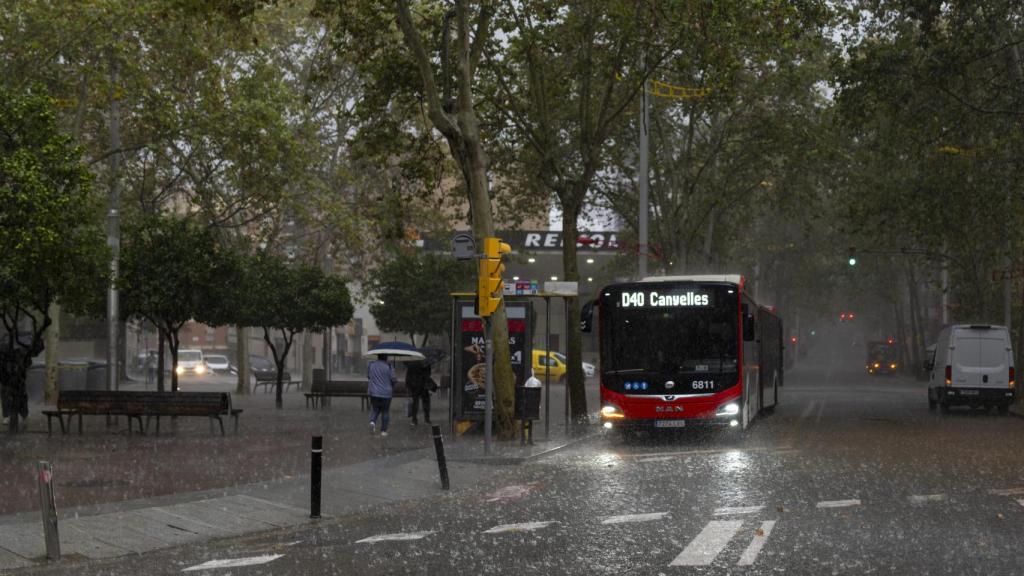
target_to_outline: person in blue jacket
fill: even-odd
[[[377,429],[377,421],[380,417],[380,435],[386,438],[390,417],[390,406],[393,396],[394,386],[397,382],[396,371],[387,361],[388,355],[380,355],[377,360],[371,361],[368,366],[368,394],[370,402],[370,427],[371,433],[375,433]]]

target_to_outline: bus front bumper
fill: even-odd
[[[613,393],[605,393],[602,399],[601,419],[604,429],[630,429],[645,428],[652,429],[667,428],[712,427],[737,427],[742,422],[741,399],[738,395],[727,396],[718,394],[700,398],[674,397],[670,400],[662,396],[653,396],[640,398]]]

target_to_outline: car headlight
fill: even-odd
[[[201,375],[205,373],[207,368],[203,365],[201,364],[196,366],[195,370],[196,374]]]
[[[717,413],[716,411],[716,416],[733,416],[738,414],[740,410],[739,405],[734,402],[730,402],[719,407]]]
[[[622,411],[619,407],[612,405],[604,405],[601,410],[601,414],[602,418],[611,419],[621,419],[625,417]]]
[[[178,365],[175,369],[176,374],[180,375],[184,374],[185,370],[183,366]]]

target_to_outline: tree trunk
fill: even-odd
[[[177,371],[178,363],[179,341],[178,330],[173,330],[168,334],[169,338],[169,344],[171,355],[172,364],[171,369],[171,391],[176,393],[178,390],[178,375]]]
[[[584,375],[582,367],[582,339],[578,315],[579,305],[579,297],[566,297],[566,324],[567,392],[569,396],[571,420],[578,425],[588,425],[587,404]],[[579,282],[577,245],[578,231],[578,211],[563,205],[562,233],[563,241],[562,249],[564,280],[568,282]]]
[[[57,385],[59,373],[60,341],[60,322],[61,308],[59,304],[51,303],[49,312],[52,322],[47,330],[45,338],[45,386],[44,393],[45,403],[51,405],[55,404],[57,400]]]
[[[165,377],[164,375],[166,363],[166,359],[165,355],[166,349],[166,332],[157,325],[158,337],[158,342],[157,365],[156,371],[157,381],[157,389],[160,393],[165,391]]]
[[[313,342],[314,334],[310,331],[306,331],[302,333],[303,340],[302,349],[302,371],[301,375],[302,381],[302,387],[304,391],[310,391],[312,387],[312,375],[315,356]]]
[[[236,394],[240,394],[245,395],[249,393],[250,374],[249,365],[249,332],[247,327],[241,326],[236,326],[237,352],[236,356],[237,378]]]

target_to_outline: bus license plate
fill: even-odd
[[[686,420],[679,419],[677,420],[655,420],[655,427],[660,428],[674,428],[685,427],[686,423]]]
[[[974,396],[979,395],[979,391],[975,390],[961,390],[960,393],[961,395],[970,396]]]

